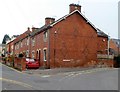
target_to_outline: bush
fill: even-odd
[[[115,57],[114,56],[115,63],[115,67],[118,67],[116,68],[120,67],[120,55],[119,55]]]

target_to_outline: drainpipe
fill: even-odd
[[[48,30],[48,67],[50,70],[50,32],[49,31],[51,30]]]

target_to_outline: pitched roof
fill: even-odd
[[[23,39],[27,37],[31,32],[32,31],[28,30],[26,31],[22,34],[17,37],[14,42],[15,43],[16,43]]]
[[[110,39],[115,43],[117,47],[120,47],[120,39],[112,39],[114,38]]]
[[[85,19],[88,24],[90,24],[90,26],[94,28],[98,34],[100,37],[100,35],[103,36],[107,37],[107,35],[103,32],[101,30],[97,30],[99,29],[97,28],[84,16],[79,10],[76,10],[66,15],[52,23],[48,25],[45,25],[35,31],[31,33],[31,36],[33,36],[38,33],[44,31],[44,30],[54,26],[55,25],[68,17],[77,12],[78,13]]]
[[[108,35],[104,33],[104,32],[97,28],[98,31],[97,32],[98,36],[107,37],[108,37]]]

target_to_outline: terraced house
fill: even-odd
[[[26,58],[27,57],[30,57],[30,54],[29,56],[30,52],[30,48],[29,50],[30,46],[30,43],[31,45],[30,40],[30,36],[29,36],[31,32],[29,27],[27,30],[28,31],[26,31],[17,37],[14,41],[14,55],[18,57],[20,53],[21,54],[24,54]]]
[[[103,63],[104,61],[105,60],[100,57],[108,54],[108,35],[107,35],[102,31],[94,26],[81,12],[81,6],[76,4],[70,4],[69,7],[69,13],[56,21],[55,18],[47,17],[45,19],[45,24],[40,28],[32,27],[32,30],[29,28],[23,33],[16,38],[12,43],[12,45],[14,48],[12,49],[15,56],[16,57],[20,56],[19,55],[19,54],[23,54],[25,58],[26,57],[33,58],[39,60],[40,66],[41,67],[50,68],[69,67],[86,67],[91,66],[91,61],[92,63],[96,62],[100,62],[102,60]],[[10,41],[8,45],[10,49],[11,44],[10,46]],[[100,60],[98,57],[99,54]]]
[[[45,18],[45,25],[40,28],[36,28],[34,27],[32,32],[31,35],[31,45],[30,49],[31,53],[30,56],[31,58],[35,58],[39,60],[41,68],[42,67],[52,68],[59,67],[76,67],[80,66],[83,67],[87,65],[88,65],[89,62],[93,61],[97,61],[97,54],[107,54],[108,36],[103,32],[94,26],[81,12],[81,6],[76,4],[70,4],[69,7],[69,14],[68,14],[57,20],[54,19],[49,17]]]

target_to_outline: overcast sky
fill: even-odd
[[[11,37],[13,35],[18,35],[26,31],[27,29],[27,27],[33,27],[31,26],[39,27],[43,26],[45,17],[53,17],[57,19],[58,19],[65,15],[69,13],[69,4],[73,3],[78,4],[80,4],[82,7],[82,12],[95,26],[111,36],[111,38],[117,38],[118,36],[118,1],[120,0],[0,0],[0,12],[1,10],[0,17],[0,43],[2,43],[3,38],[5,34],[7,34]]]

